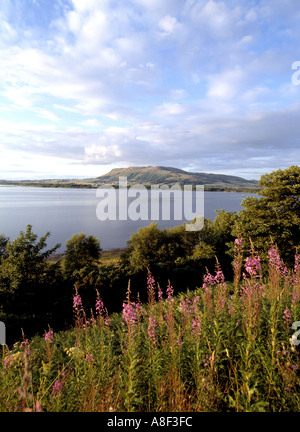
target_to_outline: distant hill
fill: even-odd
[[[221,174],[205,173],[191,173],[177,168],[158,166],[147,166],[145,167],[139,167],[119,168],[113,169],[108,173],[95,178],[81,179],[60,179],[32,180],[16,181],[0,180],[0,184],[15,185],[49,187],[62,187],[93,188],[103,185],[111,185],[118,186],[119,182],[119,177],[127,177],[128,186],[135,184],[142,184],[146,186],[155,185],[166,185],[170,186],[174,184],[187,185],[204,185],[206,190],[226,190],[256,192],[258,189],[258,182],[255,180],[247,180],[240,177]]]
[[[107,174],[97,177],[94,181],[104,184],[117,184],[121,176],[126,177],[129,184],[142,184],[146,185],[157,184],[165,184],[169,185],[173,184],[188,185],[202,185],[219,188],[256,188],[258,183],[256,180],[247,180],[240,177],[221,174],[203,173],[191,173],[177,168],[158,166],[148,166],[146,167],[134,167],[113,169]]]

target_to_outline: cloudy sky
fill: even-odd
[[[300,72],[300,0],[25,0],[0,0],[0,179],[14,179],[95,177],[115,167],[158,165],[177,167],[190,171],[221,173],[257,179],[264,173],[299,163],[300,155]]]

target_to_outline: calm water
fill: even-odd
[[[32,224],[33,230],[39,237],[49,231],[52,233],[47,242],[48,247],[52,247],[57,243],[61,243],[60,253],[64,250],[66,241],[75,233],[83,232],[87,235],[91,234],[98,238],[103,250],[125,247],[130,235],[141,227],[151,224],[151,220],[139,220],[135,221],[127,220],[114,220],[99,221],[96,215],[96,210],[101,198],[96,197],[96,189],[68,189],[0,186],[0,234],[4,234],[12,240],[18,236],[20,231],[25,231],[28,224]],[[227,211],[238,211],[242,209],[241,203],[247,196],[243,193],[215,192],[204,192],[204,217],[214,219],[216,215],[215,210],[223,209]],[[159,228],[171,227],[181,224],[187,220],[159,220],[155,221]],[[172,214],[172,201],[171,203],[171,216]]]

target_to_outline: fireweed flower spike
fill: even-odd
[[[262,270],[262,268],[260,264],[260,258],[258,255],[255,257],[247,257],[246,259],[245,268],[247,272],[248,272],[250,276],[260,277],[262,276],[257,273]]]
[[[280,272],[282,276],[286,276],[288,275],[288,271],[286,265],[285,267],[281,259],[278,251],[276,247],[273,246],[268,252],[269,264],[272,268],[274,268]]]
[[[96,313],[97,316],[102,315],[106,314],[105,313],[104,303],[103,303],[102,299],[98,298],[97,298],[95,307]]]
[[[156,289],[155,284],[155,280],[151,273],[149,269],[148,268],[147,284],[148,300],[150,304],[153,304],[155,300],[155,291]]]
[[[156,334],[155,329],[157,326],[157,325],[156,321],[154,317],[150,316],[149,318],[149,322],[147,331],[148,335],[148,339],[153,342],[156,340]]]
[[[196,336],[201,336],[201,323],[199,319],[194,318],[192,324],[192,334]]]
[[[74,296],[73,301],[73,307],[75,310],[82,309],[82,302],[81,298],[79,294],[78,294]]]
[[[53,340],[53,336],[54,338],[53,333],[53,331],[52,330],[48,330],[50,331],[46,333],[44,339],[46,340],[44,341],[52,342]]]
[[[166,289],[168,303],[170,301],[173,301],[173,296],[174,290],[170,283],[170,280],[168,283],[167,291]]]
[[[92,364],[94,361],[94,359],[92,355],[88,354],[86,354],[85,359],[86,362],[90,364]]]
[[[290,311],[288,310],[290,309],[286,309],[284,312],[283,318],[284,322],[285,325],[289,325],[289,324],[292,320],[292,316]]]
[[[158,300],[161,301],[163,300],[163,291],[161,289],[159,283],[158,286]]]
[[[243,238],[236,238],[234,244],[235,249],[238,250],[240,247],[242,250],[243,246]]]
[[[52,389],[52,394],[56,396],[63,396],[62,391],[62,386],[63,386],[62,382],[61,382],[57,380],[53,386]]]
[[[123,306],[123,310],[122,315],[127,325],[135,325],[137,321],[137,319],[136,306],[134,302],[126,303],[124,301]],[[122,325],[124,326],[125,324],[123,321]]]
[[[30,345],[28,340],[27,339],[25,340],[22,342],[21,341],[20,348],[24,348],[24,350],[29,357],[30,355]]]
[[[101,299],[98,290],[97,292],[97,297],[95,305],[96,315],[96,317],[103,317],[104,319],[104,323],[106,327],[109,327],[111,320],[108,315],[107,309],[104,307],[104,303],[102,299]]]

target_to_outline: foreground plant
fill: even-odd
[[[25,338],[13,347],[3,347],[0,365],[0,410],[5,411],[148,411],[156,412],[223,411],[300,411],[300,372],[299,346],[295,345],[295,332],[292,328],[293,322],[300,319],[300,278],[299,255],[295,257],[294,271],[287,271],[274,245],[270,248],[267,274],[263,272],[259,255],[252,244],[248,254],[243,248],[242,238],[235,241],[234,278],[232,283],[226,281],[218,261],[213,275],[207,272],[199,289],[175,296],[170,281],[164,292],[149,271],[147,280],[148,304],[132,298],[129,284],[122,312],[109,316],[98,292],[94,309],[88,317],[77,286],[73,299],[75,325],[72,330],[56,333],[50,328],[43,337],[36,337],[29,341]]]

